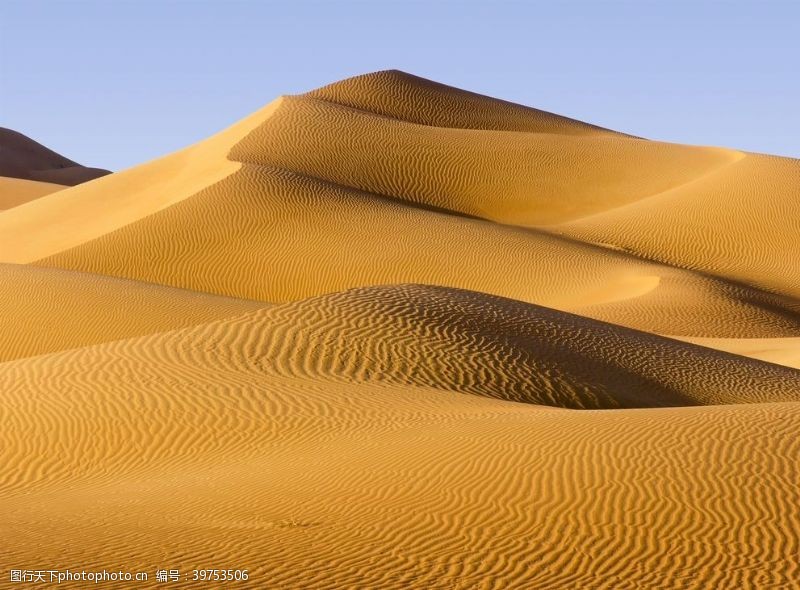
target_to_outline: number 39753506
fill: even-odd
[[[197,569],[192,571],[192,581],[245,581],[249,579],[248,570],[232,569]]]

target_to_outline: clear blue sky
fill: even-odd
[[[245,1],[72,1],[0,0],[0,125],[17,129],[81,163],[119,170],[156,157],[202,139],[262,106],[280,94],[298,93],[345,77],[374,70],[395,68],[460,87],[571,116],[630,133],[663,140],[730,147],[800,157],[800,1],[675,0],[508,2],[498,1]]]

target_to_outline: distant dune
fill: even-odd
[[[68,159],[20,133],[6,128],[0,128],[0,177],[9,177],[72,186],[109,174],[108,170],[86,167]]]
[[[246,568],[250,578],[240,588],[789,588],[800,581],[800,472],[796,469],[800,436],[800,161],[723,148],[684,146],[648,140],[388,70],[345,80],[304,94],[283,97],[211,138],[141,166],[63,189],[98,175],[11,131],[0,132],[0,203],[0,513],[9,567],[157,569]],[[161,588],[153,576],[141,588]]]

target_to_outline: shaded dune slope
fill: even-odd
[[[235,373],[277,376],[352,383],[378,383],[416,386],[557,407],[596,409],[790,401],[800,400],[800,371],[736,356],[520,302],[468,291],[424,286],[395,286],[357,289],[273,307],[179,331],[113,343],[107,348],[89,348],[82,358],[112,354],[134,372],[144,374],[156,370],[173,376],[198,371],[230,376]]]
[[[63,185],[22,179],[9,177],[0,176],[0,211],[12,208],[22,204],[39,198],[65,188]]]
[[[266,304],[228,298],[133,281],[77,272],[17,265],[0,264],[0,361],[37,355],[104,342],[195,325],[261,308]]]
[[[4,176],[71,186],[85,182],[109,174],[107,170],[86,167],[66,158],[22,134],[9,129],[0,127],[0,176]]]
[[[570,408],[615,408],[788,401],[800,401],[800,371],[740,357],[521,302],[463,290],[409,285],[355,289],[276,307],[238,319],[235,341],[230,337],[230,324],[224,322],[197,329],[196,341],[219,343],[260,367],[290,376],[333,377],[346,382],[386,382],[477,394],[500,399]],[[222,349],[215,354],[222,359],[227,353]],[[249,350],[242,350],[242,342],[249,342]]]
[[[555,133],[569,135],[604,134],[618,136],[622,134],[593,125],[537,109],[462,90],[397,70],[388,70],[352,77],[309,92],[303,95],[354,109],[386,117],[434,127],[543,133]]]

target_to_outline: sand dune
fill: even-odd
[[[558,231],[583,240],[608,242],[644,257],[733,279],[742,283],[797,297],[800,293],[800,203],[797,197],[797,187],[800,182],[800,160],[749,154],[740,160],[692,182],[640,201],[564,225]]]
[[[293,300],[357,286],[409,282],[445,285],[483,291],[571,311],[586,309],[587,315],[641,329],[696,336],[800,336],[797,301],[636,259],[624,253],[585,245],[546,234],[425,210],[278,170],[249,165],[214,186],[167,209],[69,251],[41,260],[39,264],[112,275],[237,297],[275,302]],[[213,227],[203,222],[212,217],[220,221]],[[442,254],[432,259],[430,251]]]
[[[14,132],[0,132],[0,176],[0,212],[0,527],[4,567],[143,569],[151,578],[136,587],[156,589],[155,568],[245,568],[251,576],[240,588],[788,588],[800,581],[800,478],[797,467],[800,415],[799,161],[725,149],[654,142],[389,70],[352,78],[301,95],[282,97],[237,124],[175,154],[74,187],[57,186],[94,173]]]
[[[27,202],[57,191],[66,188],[62,185],[0,176],[0,211],[12,208]]]
[[[683,340],[703,346],[786,366],[800,369],[800,339],[796,338],[700,338],[676,337]]]
[[[621,249],[560,238],[549,229],[517,227],[526,221],[569,218],[634,200],[650,200],[653,193],[712,174],[743,157],[739,152],[659,144],[615,134],[541,112],[459,92],[392,72],[354,79],[302,97],[285,97],[212,139],[165,158],[5,213],[0,219],[0,251],[6,262],[30,262],[269,302],[289,301],[359,286],[414,282],[477,290],[578,313],[648,331],[694,337],[798,337],[797,299],[773,295],[725,279],[645,261]],[[453,126],[469,115],[475,122],[470,128],[433,127],[449,114]],[[409,106],[430,99],[428,109],[414,109],[418,123],[409,122]],[[391,137],[392,150],[378,149]],[[491,122],[501,130],[484,129]],[[212,227],[204,221],[219,218]]]
[[[220,343],[224,350],[202,349],[220,360],[247,348],[242,358],[225,359],[238,367],[253,363],[262,370],[288,376],[334,379],[349,383],[376,382],[419,386],[480,395],[513,401],[569,408],[597,409],[791,401],[800,401],[800,372],[699,347],[562,312],[474,292],[434,287],[411,285],[357,289],[257,311],[232,321],[215,322],[181,337],[197,343],[169,345],[173,349],[195,350],[202,343]]]
[[[794,463],[799,416],[795,402],[666,409],[577,412],[450,391],[441,384],[492,383],[492,372],[509,380],[507,368],[542,361],[544,349],[579,347],[569,330],[583,330],[588,357],[598,353],[596,343],[617,329],[509,301],[497,301],[479,294],[421,287],[368,289],[259,311],[197,327],[0,364],[3,463],[1,517],[15,539],[9,558],[24,564],[41,555],[57,556],[51,567],[66,567],[91,557],[98,564],[125,558],[126,567],[148,569],[168,556],[172,565],[186,570],[216,560],[251,570],[252,581],[242,587],[263,587],[265,581],[287,588],[359,586],[378,587],[629,587],[696,588],[786,584],[797,575],[794,503],[800,500]],[[652,367],[653,349],[689,351],[676,366],[663,357],[664,369],[700,385],[709,374],[729,382],[704,384],[726,396],[741,390],[739,401],[752,402],[780,391],[768,375],[782,373],[788,397],[797,396],[800,373],[623,330],[604,345],[615,352],[627,338],[633,349],[602,361],[622,374],[631,368],[629,354]],[[563,386],[556,368],[539,365],[536,380]],[[743,381],[727,371],[737,365],[757,369]],[[634,371],[620,387],[638,383]],[[563,364],[570,354],[549,356]],[[586,364],[566,360],[578,372]],[[421,376],[413,387],[404,376]]]
[[[282,302],[358,286],[410,282],[466,288],[554,307],[644,330],[692,336],[738,337],[743,336],[776,337],[800,336],[797,301],[635,258],[628,254],[571,241],[539,231],[517,228],[425,209],[268,167],[244,165],[239,171],[193,196],[84,244],[39,261],[43,265],[92,272],[249,299]]]
[[[253,302],[90,274],[20,265],[0,264],[0,361],[31,356],[199,324],[212,320],[236,315],[264,307],[263,303]]]
[[[243,162],[284,168],[342,185],[381,195],[501,222],[525,225],[547,224],[565,221],[626,204],[690,181],[738,160],[742,154],[728,150],[680,146],[601,134],[573,136],[550,133],[529,133],[432,127],[365,113],[308,97],[286,97],[272,116],[234,146],[229,157]]]
[[[109,174],[108,170],[86,167],[66,158],[22,134],[12,130],[0,127],[0,176],[11,177],[70,186],[78,184]]]

